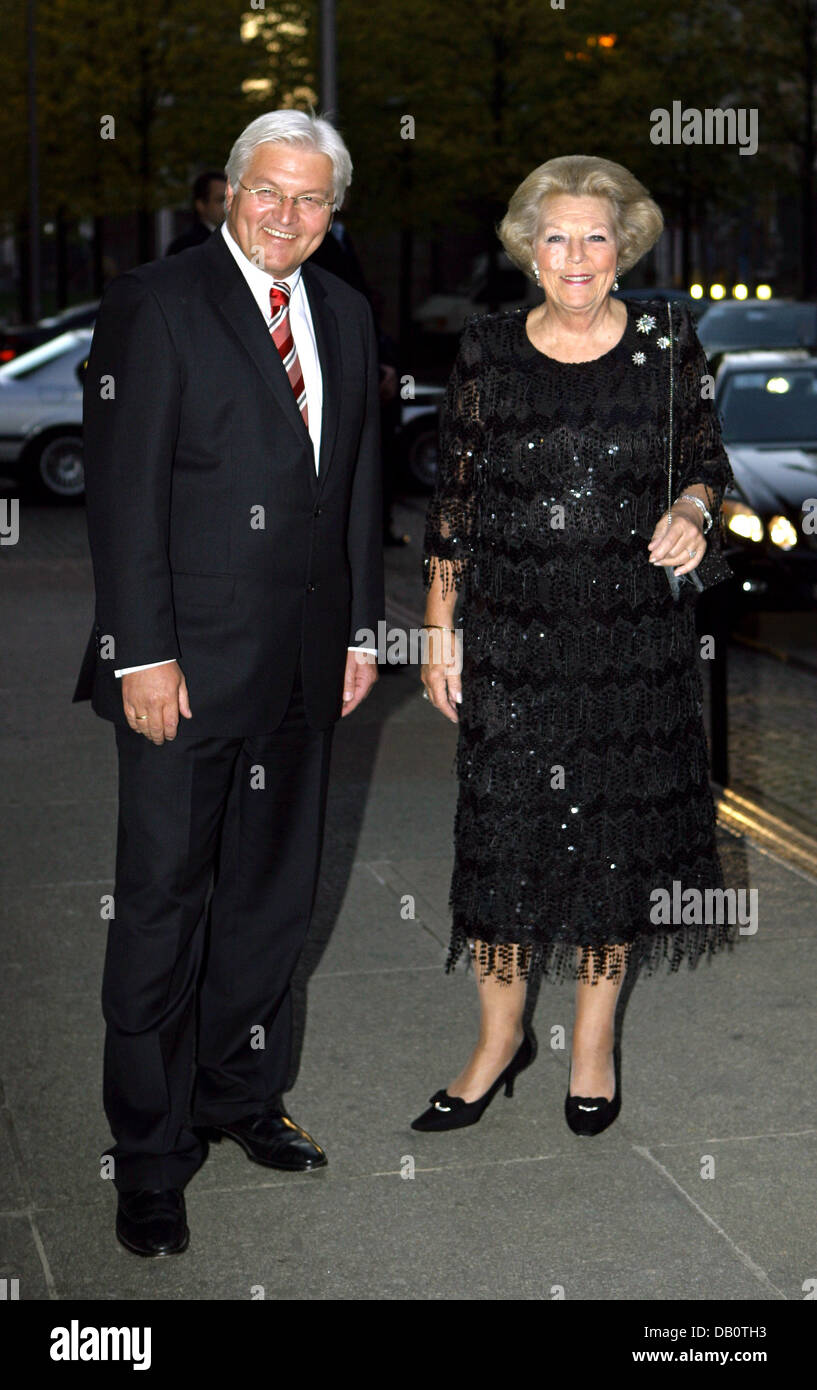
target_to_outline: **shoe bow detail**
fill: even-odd
[[[430,1098],[430,1104],[438,1111],[445,1113],[449,1113],[453,1110],[461,1108],[465,1103],[461,1098],[454,1097],[450,1097],[446,1090],[440,1090]]]

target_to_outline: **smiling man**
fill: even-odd
[[[206,1140],[230,1136],[254,1162],[291,1172],[324,1166],[325,1152],[283,1108],[291,1044],[290,980],[309,925],[320,859],[332,726],[366,697],[376,677],[374,654],[354,644],[359,629],[376,630],[383,613],[378,388],[375,334],[364,297],[307,260],[323,239],[352,176],[348,151],[331,123],[293,110],[259,116],[237,139],[227,163],[227,221],[201,246],[132,271],[110,284],[99,314],[85,382],[85,439],[89,533],[96,587],[96,622],[74,699],[92,698],[94,711],[115,724],[119,761],[119,811],[115,896],[102,985],[106,1033],[104,1089],[118,1192],[117,1236],[141,1256],[179,1253],[188,1243],[183,1189],[206,1155]]]

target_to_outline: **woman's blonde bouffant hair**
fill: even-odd
[[[657,242],[663,230],[664,222],[661,211],[646,189],[627,169],[615,162],[594,156],[571,155],[553,158],[532,171],[513,193],[505,216],[497,229],[499,237],[508,256],[530,279],[535,280],[533,268],[534,248],[545,200],[556,195],[603,197],[611,204],[620,271],[627,272]]]

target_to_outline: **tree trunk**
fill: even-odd
[[[413,275],[414,233],[412,203],[413,176],[411,142],[405,141],[400,156],[401,216],[398,285],[398,328],[401,363],[409,360],[411,348],[412,329]]]
[[[803,20],[804,78],[804,120],[801,174],[802,197],[801,212],[801,293],[803,298],[811,298],[817,291],[817,266],[815,262],[815,237],[817,233],[817,180],[815,174],[816,147],[815,142],[815,81],[817,77],[817,63],[815,27],[815,4],[809,3],[805,6]]]
[[[104,265],[104,216],[98,214],[93,217],[93,231],[91,247],[92,261],[92,279],[93,295],[97,297],[102,295],[105,286]]]
[[[68,288],[69,275],[68,256],[68,239],[69,225],[67,221],[64,207],[60,206],[57,210],[55,222],[55,283],[56,305],[57,311],[67,306],[69,297]]]

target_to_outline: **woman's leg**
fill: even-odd
[[[517,952],[513,951],[514,973],[509,983],[500,983],[495,974],[481,976],[480,969],[476,967],[477,985],[480,1007],[480,1028],[478,1042],[466,1065],[453,1083],[447,1087],[448,1095],[470,1102],[475,1101],[485,1093],[511,1060],[521,1043],[524,1035],[523,1022],[527,982],[517,971]]]
[[[572,1047],[572,1061],[569,1088],[570,1094],[591,1097],[604,1097],[611,1101],[615,1093],[615,1076],[613,1056],[616,1005],[626,969],[626,946],[610,948],[609,954],[620,968],[620,976],[615,980],[597,972],[594,960],[589,961],[590,979],[577,981],[575,1016]]]

